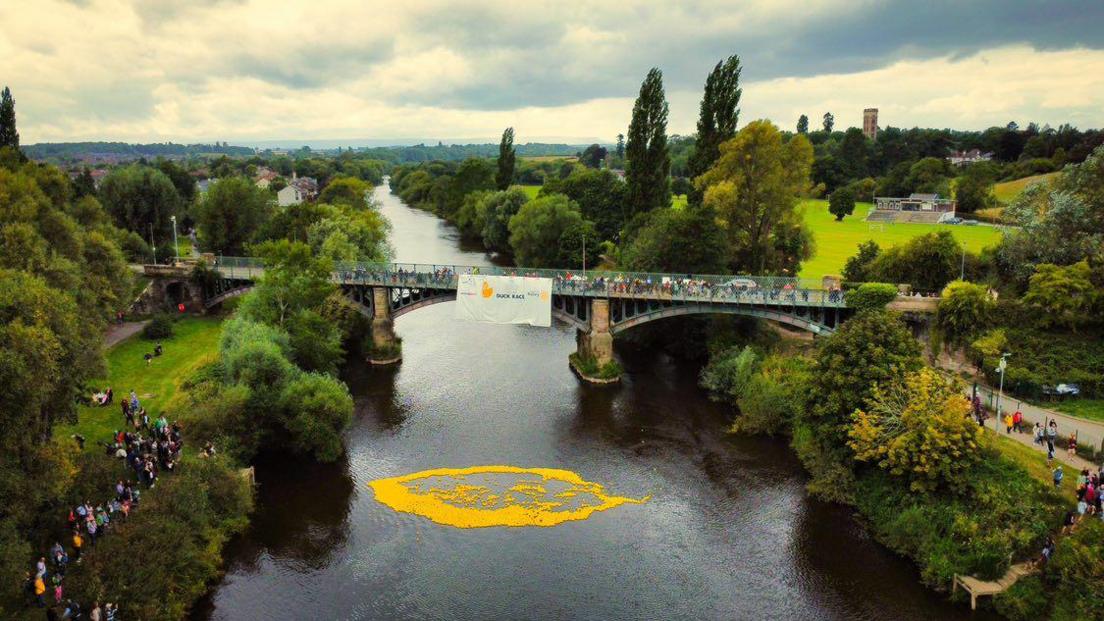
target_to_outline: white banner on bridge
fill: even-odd
[[[484,276],[476,274],[459,275],[457,295],[456,316],[463,319],[500,324],[525,324],[544,327],[551,327],[551,304],[552,278],[540,278],[500,276]]]

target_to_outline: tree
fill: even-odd
[[[323,211],[324,216],[308,226],[306,233],[306,241],[310,245],[315,256],[327,258],[335,262],[387,262],[393,254],[387,240],[391,225],[376,209],[356,209],[349,207],[339,207],[323,206],[331,208]]]
[[[607,149],[598,144],[593,144],[589,146],[580,154],[579,159],[584,166],[591,169],[596,169],[600,168],[608,153]]]
[[[503,132],[499,147],[499,154],[497,162],[497,172],[495,178],[495,183],[498,190],[502,191],[507,189],[513,182],[515,171],[515,165],[516,155],[514,145],[514,129],[510,127]]]
[[[73,181],[73,198],[78,199],[88,196],[96,196],[96,190],[94,180],[88,167],[84,166],[82,171]]]
[[[943,230],[915,237],[904,243],[880,252],[870,263],[867,269],[868,279],[876,281],[911,285],[914,289],[924,292],[934,292],[942,290],[947,283],[959,277],[963,260],[963,248],[949,231]]]
[[[246,244],[251,242],[270,217],[274,208],[273,199],[269,192],[256,186],[252,181],[244,177],[229,177],[220,180],[211,185],[196,207],[195,218],[202,244],[210,252],[232,255],[244,253]]]
[[[552,195],[538,198],[521,205],[520,211],[509,220],[510,243],[518,264],[526,267],[541,268],[569,267],[557,264],[561,259],[561,239],[565,233],[574,231],[583,225],[584,221],[577,204],[562,195]]]
[[[824,339],[816,355],[816,367],[813,374],[813,395],[810,413],[815,421],[821,424],[827,443],[842,445],[846,439],[852,413],[874,395],[874,388],[879,385],[886,386],[901,382],[908,373],[915,372],[921,367],[920,346],[896,313],[884,310],[866,310],[845,322],[834,334]]]
[[[624,251],[623,261],[628,269],[639,271],[681,273],[715,274],[725,272],[727,267],[727,251],[724,233],[717,225],[715,215],[711,208],[706,206],[701,208],[676,210],[670,209],[658,210],[647,216],[644,224]]]
[[[848,258],[844,266],[843,275],[845,281],[854,283],[859,282],[866,282],[871,280],[869,271],[871,265],[875,258],[879,255],[881,250],[877,243],[872,240],[860,243],[858,251],[854,256]]]
[[[798,120],[796,128],[797,133],[802,134],[808,134],[809,120],[806,114],[801,114]]]
[[[847,305],[860,311],[867,310],[884,310],[886,306],[897,298],[898,290],[895,285],[887,283],[867,283],[862,284],[847,295]]]
[[[986,287],[973,283],[958,280],[948,284],[942,291],[938,307],[938,321],[952,343],[965,343],[970,337],[987,328],[992,319],[995,304]]]
[[[482,231],[483,245],[489,250],[501,253],[513,252],[510,246],[510,232],[509,225],[510,221],[520,210],[523,205],[529,201],[528,195],[518,187],[509,190],[495,193],[485,199],[484,214],[484,225]]]
[[[907,192],[926,193],[933,193],[945,196],[949,195],[950,164],[943,158],[939,157],[926,157],[916,162],[909,168],[909,172],[904,182]]]
[[[924,368],[905,377],[903,381],[892,381],[875,387],[866,407],[854,412],[849,444],[857,460],[873,462],[891,473],[908,481],[911,490],[917,492],[932,492],[941,489],[962,490],[969,484],[968,475],[982,457],[980,449],[982,431],[969,415],[970,407],[959,388],[941,377],[933,369]]]
[[[768,121],[758,120],[747,125],[731,140],[721,145],[719,158],[713,168],[694,182],[705,192],[704,204],[713,209],[726,232],[732,249],[734,269],[757,274],[776,273],[787,270],[795,274],[801,262],[811,254],[811,239],[797,211],[798,199],[808,188],[813,152],[812,146],[804,136],[796,136],[784,143],[778,129]]]
[[[290,446],[295,452],[310,455],[321,461],[334,462],[343,452],[342,433],[351,419],[353,408],[353,401],[346,386],[336,378],[323,374],[303,373],[288,383],[282,394],[281,400],[286,418],[284,425],[290,435]]]
[[[1039,264],[1030,279],[1027,294],[1023,297],[1024,302],[1041,310],[1040,321],[1043,325],[1056,325],[1074,328],[1092,319],[1092,310],[1100,299],[1101,293],[1092,283],[1092,271],[1087,261],[1083,260],[1070,266],[1058,266],[1051,264]]]
[[[956,211],[963,213],[975,213],[983,209],[990,208],[996,204],[996,200],[992,193],[993,183],[982,176],[968,173],[959,179],[955,187]]]
[[[830,112],[826,112],[823,116],[823,120],[822,125],[825,132],[830,134],[833,130],[834,124],[834,115]]]
[[[319,310],[329,295],[337,289],[331,281],[333,268],[331,260],[313,257],[310,247],[305,244],[284,239],[264,242],[251,248],[253,254],[263,259],[265,270],[253,290],[240,305],[239,314],[246,319],[286,329],[290,319],[303,310]]]
[[[662,74],[658,68],[652,68],[642,84],[633,109],[626,148],[626,220],[655,209],[669,207],[671,200],[669,181],[671,164],[668,149],[666,131],[668,108],[662,82]]]
[[[6,85],[0,93],[0,148],[9,147],[16,151],[19,151],[19,136],[16,125],[15,104],[10,90]]]
[[[491,190],[495,188],[495,167],[489,160],[480,158],[469,158],[461,162],[447,186],[443,187],[444,197],[444,203],[441,207],[441,215],[450,221],[455,221],[456,214],[461,206],[466,195],[471,192],[483,190]]]
[[[848,181],[864,178],[868,173],[868,162],[870,147],[870,142],[860,128],[848,128],[840,145],[837,154],[843,173]]]
[[[847,186],[833,191],[829,198],[829,212],[834,215],[837,221],[842,221],[845,216],[854,214],[855,204],[855,197],[853,192]]]
[[[149,235],[151,225],[155,241],[169,239],[172,232],[171,217],[180,213],[181,199],[170,179],[163,172],[151,167],[136,164],[114,170],[104,179],[99,190],[100,199],[118,226],[136,232],[144,237]]]
[[[579,205],[582,216],[587,220],[593,222],[601,240],[617,240],[621,229],[624,225],[622,208],[626,190],[626,185],[608,170],[579,169],[575,171],[565,179],[549,179],[540,191],[540,195],[563,194]]]
[[[155,166],[169,178],[185,205],[190,205],[193,201],[196,195],[196,181],[186,169],[170,160],[164,159],[159,159]]]
[[[739,87],[739,79],[741,71],[739,56],[734,55],[723,61],[718,62],[706,80],[697,126],[697,135],[693,150],[687,163],[687,176],[693,180],[709,170],[720,155],[720,145],[735,136],[739,113],[738,106],[742,91]],[[700,206],[704,193],[694,188],[688,195],[688,204],[692,206]]]
[[[616,152],[618,159],[623,159],[625,155],[625,138],[624,134],[620,133],[617,136]]]
[[[322,203],[347,206],[357,210],[362,210],[370,208],[369,197],[372,190],[371,184],[352,176],[340,175],[332,178],[319,195],[318,201]]]

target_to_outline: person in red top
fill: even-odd
[[[1021,427],[1023,420],[1023,415],[1021,410],[1017,409],[1013,416],[1013,427],[1016,432],[1019,433],[1021,432]]]

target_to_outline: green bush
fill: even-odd
[[[780,355],[767,356],[759,367],[759,371],[750,379],[736,403],[740,413],[733,426],[733,431],[774,434],[788,431],[793,421],[806,407],[808,403],[810,360],[804,357]]]
[[[1041,577],[1036,575],[1021,578],[1006,591],[995,596],[993,601],[996,611],[1012,621],[1036,621],[1048,618],[1050,604],[1046,588]]]
[[[1104,592],[1099,585],[1104,584],[1104,523],[1097,519],[1084,519],[1072,535],[1062,538],[1046,571],[1046,577],[1054,596],[1054,610],[1051,618],[1057,621],[1079,621],[1104,619]]]
[[[601,366],[598,365],[596,360],[592,357],[582,356],[576,352],[571,354],[569,358],[579,372],[589,378],[605,380],[619,378],[623,371],[621,366],[616,360],[612,360]]]
[[[700,381],[701,385],[710,391],[712,398],[733,403],[743,395],[746,387],[758,369],[759,357],[749,345],[742,348],[734,347],[712,356],[707,366],[701,371]]]
[[[167,314],[157,314],[143,327],[142,334],[143,338],[150,340],[163,340],[173,337],[174,323],[172,316]]]
[[[883,309],[898,297],[898,290],[895,285],[884,283],[863,283],[853,291],[847,292],[847,305],[858,310],[875,309]]]
[[[191,604],[206,591],[208,582],[217,576],[221,563],[220,548],[231,535],[244,529],[253,504],[252,490],[233,465],[225,457],[186,460],[176,473],[162,477],[155,493],[145,495],[128,520],[114,523],[111,529],[84,558],[84,563],[66,575],[67,591],[80,602],[103,601],[119,602],[121,617],[158,621],[184,618]]]
[[[373,343],[369,337],[365,342],[364,353],[371,360],[391,360],[402,356],[402,340],[396,337],[393,342],[378,346]]]

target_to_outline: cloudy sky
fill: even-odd
[[[879,107],[881,125],[981,128],[1010,121],[1104,127],[1104,0],[782,0],[607,2],[560,0],[403,0],[0,0],[0,82],[13,88],[22,142],[85,140],[168,141],[338,139],[496,139],[505,125],[517,127],[518,141],[612,139],[626,128],[639,83],[652,65],[662,69],[670,103],[670,133],[692,132],[704,77],[717,60],[736,52],[744,64],[741,122],[765,117],[790,128],[803,112],[817,124],[824,111],[834,112],[838,126],[860,126],[863,107]]]

